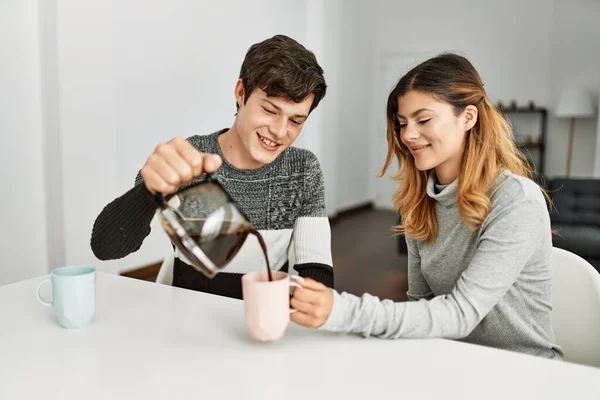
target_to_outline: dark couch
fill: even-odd
[[[555,207],[551,214],[552,228],[557,232],[553,236],[553,245],[579,255],[588,261],[600,272],[600,180],[590,179],[580,179],[559,178],[546,181],[546,187]],[[401,235],[398,239],[398,251],[403,254],[407,253],[405,239]]]
[[[547,189],[554,204],[554,209],[551,214],[552,228],[558,232],[553,237],[553,243],[555,247],[559,247],[579,255],[592,264],[600,272],[600,180],[590,179],[575,179],[559,178],[548,182]]]

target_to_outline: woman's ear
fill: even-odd
[[[236,83],[234,93],[238,106],[241,107],[244,103],[244,87],[242,79],[238,79]]]
[[[478,108],[473,105],[468,105],[465,109],[463,113],[464,115],[464,122],[465,126],[464,127],[465,131],[468,131],[473,128],[477,121],[478,117]]]

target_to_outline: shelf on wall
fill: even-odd
[[[544,144],[528,143],[516,142],[516,143],[519,148],[534,149],[543,149],[545,148]]]
[[[513,107],[505,105],[497,106],[499,110],[509,121],[514,118],[519,120],[523,118],[539,118],[539,131],[535,132],[524,132],[519,130],[520,134],[514,134],[517,146],[521,152],[525,154],[528,159],[532,159],[532,166],[535,172],[536,176],[544,176],[544,168],[546,147],[547,123],[548,112],[546,108],[542,107],[531,107],[527,106],[519,107]],[[538,138],[533,142],[529,142],[525,141],[529,137]],[[515,127],[512,120],[511,124],[515,130]]]
[[[498,108],[501,112],[506,113],[512,113],[527,114],[527,113],[531,114],[546,113],[548,109],[544,108],[538,108],[520,107],[514,108],[500,107]]]

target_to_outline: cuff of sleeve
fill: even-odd
[[[341,326],[345,316],[345,305],[343,297],[335,290],[331,289],[333,296],[333,306],[330,314],[327,320],[322,326],[318,328],[320,330],[337,332],[342,331],[338,328]]]
[[[308,277],[322,283],[328,287],[333,289],[334,283],[334,275],[332,267],[324,264],[314,263],[303,264],[295,265],[294,268],[298,272],[300,276],[304,278]]]

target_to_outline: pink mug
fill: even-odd
[[[268,281],[268,275],[266,271],[257,271],[245,274],[242,278],[242,289],[244,304],[246,326],[252,338],[261,341],[273,341],[283,336],[290,320],[290,314],[297,311],[289,307],[290,292],[288,287],[302,287],[297,282],[291,281],[287,273],[280,271],[272,271],[273,281]]]

